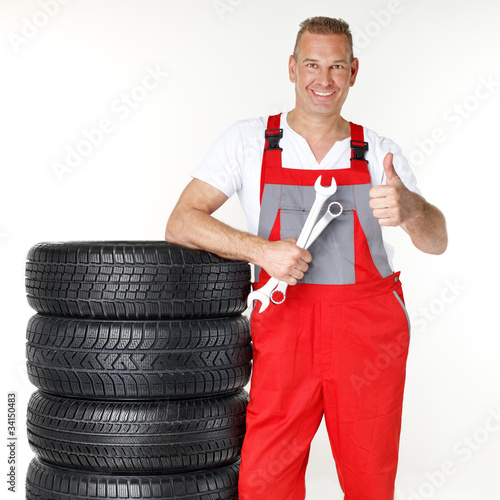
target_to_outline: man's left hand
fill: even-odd
[[[380,226],[398,226],[406,222],[417,215],[420,207],[417,198],[413,196],[413,193],[406,188],[395,170],[393,163],[393,154],[389,153],[384,157],[383,165],[386,176],[386,184],[372,187],[369,192],[371,198],[370,203],[374,216],[378,219]]]

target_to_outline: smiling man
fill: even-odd
[[[446,222],[440,211],[421,196],[409,164],[395,143],[341,117],[342,107],[358,75],[359,61],[354,56],[349,25],[340,19],[317,17],[303,21],[289,65],[289,78],[295,86],[296,100],[294,109],[285,114],[237,122],[220,137],[193,175],[194,179],[184,190],[167,224],[166,240],[182,245],[207,250],[230,259],[247,260],[255,265],[255,290],[274,276],[290,285],[285,302],[251,314],[251,328],[254,351],[254,364],[247,418],[247,431],[242,451],[239,487],[239,500],[301,500],[305,498],[305,473],[312,439],[324,415],[339,479],[347,500],[393,500],[397,465],[409,330],[399,273],[394,272],[383,237],[383,226],[400,226],[410,237],[415,246],[426,253],[441,254],[447,246]],[[338,187],[328,201],[341,203],[343,210],[307,251],[297,246],[297,238],[315,198],[314,183],[320,174],[324,187],[332,185],[332,177]],[[237,231],[210,215],[237,191],[247,218],[248,232]]]

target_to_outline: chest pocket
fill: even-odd
[[[351,186],[339,186],[336,193],[325,202],[319,216],[318,221],[325,213],[330,202],[336,201],[342,204],[344,210],[342,214],[331,222],[309,249],[313,259],[307,272],[301,282],[317,284],[349,284],[355,282],[354,259],[354,215],[355,211],[353,191]],[[280,239],[298,238],[315,198],[315,192],[314,187],[302,188],[298,191],[295,186],[283,186],[283,191],[280,202]]]

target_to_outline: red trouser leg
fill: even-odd
[[[324,413],[341,484],[347,500],[393,500],[405,369],[408,344],[408,327],[405,313],[394,292],[402,296],[399,284],[391,283],[392,278],[383,280],[383,291],[374,295],[372,286],[369,297],[351,300],[325,300],[322,292],[313,298],[303,292],[313,286],[289,289],[286,303],[280,306],[270,305],[264,313],[253,312],[251,321],[254,346],[254,364],[247,417],[247,433],[243,445],[240,471],[239,500],[303,500],[305,496],[305,474],[310,444]]]
[[[341,318],[340,322],[335,322],[334,330],[327,327],[323,334],[323,344],[324,382],[323,387],[325,420],[341,486],[345,494],[345,500],[394,500],[394,485],[397,469],[403,396],[409,340],[408,320],[401,301],[402,292],[398,282],[395,290],[377,296],[341,304],[333,302],[323,302],[323,311],[326,316]]]
[[[323,414],[321,381],[317,372],[317,348],[314,334],[310,327],[313,312],[307,308],[297,311],[288,305],[283,307],[271,304],[264,313],[253,312],[251,320],[254,360],[250,396],[251,400],[247,410],[247,429],[241,455],[239,490],[239,500],[299,500],[305,497],[305,475],[310,443],[320,423]]]

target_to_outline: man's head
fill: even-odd
[[[298,32],[293,54],[295,60],[298,60],[301,39],[304,33],[307,32],[314,34],[320,34],[324,35],[333,34],[342,34],[346,36],[348,41],[350,52],[350,61],[354,60],[352,34],[350,30],[349,24],[341,19],[337,19],[319,16],[317,17],[309,18],[301,23],[299,32]]]
[[[295,84],[296,104],[295,111],[306,115],[319,114],[326,116],[340,115],[344,103],[346,99],[350,88],[355,84],[359,66],[359,61],[353,57],[352,38],[348,24],[341,20],[322,17],[316,17],[304,21],[298,34],[294,54],[290,56],[289,65],[289,77],[291,82]]]

